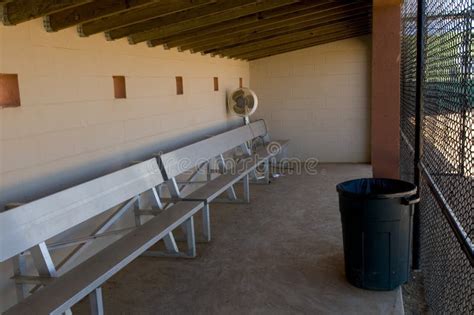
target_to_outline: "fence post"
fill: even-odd
[[[414,159],[414,182],[418,189],[418,195],[420,195],[421,185],[421,172],[419,163],[423,152],[423,136],[422,132],[423,122],[423,111],[424,107],[423,96],[424,70],[425,63],[424,56],[425,51],[424,46],[425,14],[425,0],[418,0],[417,5],[417,23],[416,46],[417,50],[416,55],[416,88],[415,111],[415,136]],[[413,238],[412,261],[412,269],[420,269],[420,203],[416,203],[415,208],[413,222]]]
[[[462,44],[464,49],[464,53],[462,56],[461,70],[462,74],[463,96],[462,113],[461,136],[461,147],[459,151],[460,157],[459,170],[460,176],[467,176],[465,167],[466,163],[466,154],[467,146],[466,148],[467,128],[468,123],[467,116],[467,111],[469,110],[470,104],[469,96],[471,92],[470,89],[471,88],[469,83],[472,70],[472,53],[471,48],[473,37],[472,32],[466,32]],[[471,14],[467,14],[465,20],[466,25],[466,29],[472,29],[472,11]]]

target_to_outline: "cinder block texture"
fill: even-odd
[[[151,49],[144,45],[130,46],[126,40],[107,42],[100,35],[81,39],[73,28],[55,33],[46,33],[39,19],[12,27],[0,26],[0,74],[16,73],[21,80],[20,89],[21,107],[6,108],[0,109],[1,172],[2,178],[16,178],[15,172],[33,174],[38,170],[86,155],[90,156],[100,150],[119,147],[118,153],[122,160],[128,158],[129,150],[139,140],[156,145],[174,135],[225,125],[234,118],[226,112],[226,92],[238,87],[240,78],[249,79],[249,66],[247,62],[184,53],[159,47]],[[12,182],[5,180],[0,181],[0,206],[14,198],[34,198],[28,192],[9,194],[10,188],[35,178],[20,175]],[[175,82],[177,76],[184,78],[186,89],[184,96],[177,96]],[[216,93],[213,82],[215,76],[220,78],[220,89]],[[13,77],[0,75],[2,82]],[[56,169],[60,173],[66,170]],[[63,173],[66,182],[67,174]]]
[[[340,41],[257,60],[250,62],[250,86],[256,93],[259,98],[259,105],[254,118],[265,118],[273,138],[291,138],[288,154],[292,157],[297,157],[302,159],[315,158],[322,162],[370,162],[370,65],[371,41],[369,35]]]
[[[149,150],[158,150],[161,143],[173,143],[174,138],[191,142],[197,131],[208,133],[210,129],[223,128],[239,120],[226,112],[226,92],[238,87],[240,78],[249,79],[249,62],[225,59],[156,48],[148,48],[145,44],[130,46],[126,40],[107,42],[99,35],[81,39],[74,28],[55,33],[44,32],[41,20],[35,20],[12,27],[0,26],[0,74],[19,74],[21,107],[0,108],[0,175],[0,209],[6,203],[16,200],[26,201],[39,197],[38,191],[52,192],[62,188],[73,179],[74,170],[81,169],[84,180],[128,164],[128,158],[145,157]],[[176,96],[176,77],[182,77],[185,84],[185,95]],[[106,169],[96,166],[101,164],[94,155],[110,161]],[[213,77],[219,77],[219,91],[214,90]],[[46,169],[50,172],[44,178],[38,175],[38,171]],[[98,153],[104,150],[115,155],[108,157]],[[12,78],[0,75],[0,80]]]
[[[249,79],[249,66],[248,62],[184,53],[159,47],[151,49],[144,44],[130,46],[126,40],[108,42],[100,35],[83,38],[79,37],[74,28],[54,33],[45,32],[40,19],[10,27],[0,26],[0,74],[18,74],[20,89],[21,107],[0,107],[0,212],[6,203],[15,201],[27,202],[129,165],[132,160],[144,159],[155,152],[165,151],[233,126],[242,121],[226,111],[226,92],[238,87],[241,76],[247,83]],[[16,302],[14,282],[9,279],[13,272],[8,262],[0,265],[2,272],[0,279],[0,312]],[[114,89],[113,75],[125,77],[126,90]],[[185,83],[184,95],[176,95],[176,79],[180,75]],[[213,77],[219,77],[219,91],[214,90]]]

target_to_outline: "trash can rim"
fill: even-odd
[[[336,187],[338,193],[352,198],[365,198],[376,199],[384,199],[397,198],[408,197],[417,194],[417,186],[409,182],[396,179],[388,178],[358,178],[339,183]],[[406,185],[408,189],[403,191],[390,193],[357,193],[349,191],[343,187],[352,182],[360,181],[361,180],[373,181],[375,180],[390,181],[388,182]]]

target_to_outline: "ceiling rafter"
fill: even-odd
[[[58,31],[82,23],[128,10],[149,5],[157,2],[157,0],[103,0],[89,3],[76,7],[71,8],[55,13],[48,15],[44,17],[44,24],[47,31],[50,32]]]
[[[0,0],[0,17],[4,25],[14,25],[43,16],[45,30],[53,32],[76,26],[80,36],[88,36],[104,32],[108,41],[127,37],[130,44],[145,42],[151,47],[163,45],[167,49],[176,48],[181,51],[188,50],[205,54],[224,56],[231,58],[251,60],[347,38],[371,33],[372,0],[181,0]]]
[[[60,1],[54,0],[14,0],[16,1],[7,2],[0,6],[0,13],[2,21],[4,25],[15,25],[24,22],[56,12],[73,7],[92,2],[94,0],[64,0]]]
[[[141,22],[132,24],[124,27],[116,28],[106,33],[106,37],[113,40],[125,37],[131,35],[149,31],[150,32],[159,28],[186,22],[216,14],[242,7],[248,5],[253,5],[256,1],[248,0],[237,0],[233,1],[218,1],[202,7],[194,8],[180,12],[163,16],[159,15]]]
[[[211,4],[216,3],[216,0],[163,0],[145,7],[136,8],[125,11],[115,15],[103,17],[78,25],[78,31],[81,36],[88,36],[103,32],[136,24],[159,17]]]
[[[368,13],[364,10],[356,9],[352,9],[352,10],[338,14],[320,16],[317,18],[297,20],[292,23],[287,23],[284,25],[279,24],[278,28],[274,26],[268,28],[264,28],[258,31],[252,31],[214,40],[209,42],[199,43],[194,43],[187,45],[183,45],[179,47],[181,51],[190,49],[193,52],[197,52],[206,51],[212,49],[220,49],[231,46],[235,46],[260,39],[261,40],[273,37],[277,35],[288,34],[309,27],[324,26],[339,22],[358,18],[359,17],[366,17]]]
[[[314,38],[325,34],[358,26],[361,24],[368,27],[368,24],[365,18],[360,18],[362,19],[339,22],[334,24],[321,27],[310,28],[305,30],[283,35],[276,36],[262,41],[259,41],[242,44],[231,48],[214,50],[205,52],[206,53],[211,53],[214,55],[221,55],[233,57],[255,50],[275,46],[284,43],[296,41],[310,38]]]
[[[254,50],[243,53],[237,54],[232,55],[234,56],[222,56],[225,57],[237,59],[243,59],[247,60],[252,58],[256,56],[281,53],[281,51],[287,51],[292,49],[290,48],[301,47],[303,46],[308,47],[312,45],[310,44],[316,43],[325,42],[340,38],[349,34],[366,34],[370,32],[370,28],[364,26],[364,25],[360,25],[352,28],[339,29],[325,32],[315,37],[311,37],[294,41],[290,40],[282,41],[277,44],[270,46],[261,48],[257,48]]]
[[[286,44],[281,45],[280,47],[267,50],[256,51],[252,53],[242,56],[241,59],[248,60],[254,60],[293,51],[311,47],[318,45],[329,43],[337,40],[341,40],[349,38],[361,36],[365,35],[370,34],[370,29],[364,29],[360,30],[354,30],[344,31],[332,34],[324,37]]]
[[[129,42],[135,44],[156,38],[158,36],[167,36],[180,33],[203,26],[209,26],[223,22],[230,19],[233,19],[283,6],[297,2],[299,0],[283,0],[277,1],[267,0],[263,0],[259,2],[252,1],[252,3],[230,9],[223,12],[219,12],[209,16],[201,16],[191,19],[154,29],[129,36]]]
[[[164,38],[160,38],[148,41],[149,47],[165,44],[167,48],[177,47],[184,43],[197,42],[212,39],[218,36],[225,36],[248,30],[256,30],[260,27],[276,23],[280,23],[294,19],[302,18],[308,15],[348,5],[349,4],[335,4],[333,0],[328,0],[319,2],[307,2],[297,3],[279,8],[262,12],[256,14],[235,19],[214,25],[210,28],[203,27],[193,30]]]

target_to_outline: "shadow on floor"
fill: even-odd
[[[105,311],[110,314],[124,313],[203,314],[287,314],[291,313],[320,314],[403,314],[400,291],[376,292],[358,289],[347,283],[344,277],[344,271],[341,228],[335,184],[353,178],[372,176],[370,165],[348,164],[321,164],[319,174],[286,175],[274,180],[271,185],[251,185],[251,205],[214,204],[211,208],[213,240],[210,244],[199,244],[197,259],[170,259],[142,257],[132,263],[106,283],[103,288]],[[88,303],[81,303],[74,308],[75,313],[88,313]],[[199,232],[199,217],[195,221]]]

